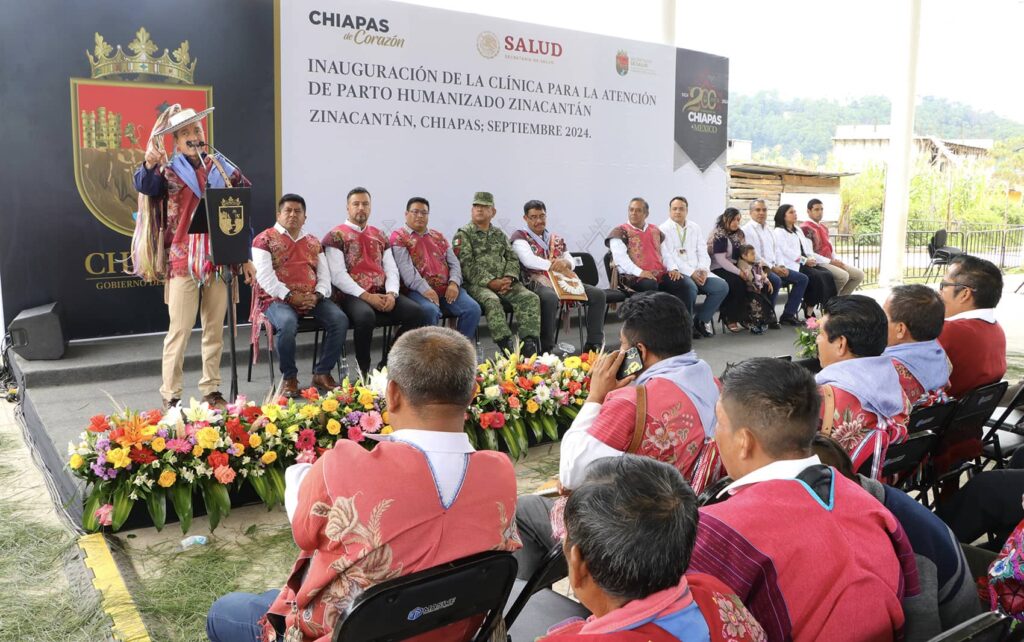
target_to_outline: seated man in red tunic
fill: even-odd
[[[606,240],[618,273],[619,286],[629,291],[664,291],[680,299],[685,305],[689,303],[688,289],[674,259],[668,252],[664,240],[664,234],[657,226],[648,224],[649,205],[644,198],[636,197],[629,202],[627,223],[618,226],[611,231]]]
[[[885,313],[876,301],[862,294],[831,298],[824,306],[817,342],[821,371],[816,375],[823,401],[821,405],[821,431],[832,437],[846,448],[857,471],[867,462],[872,462],[869,477],[878,479],[888,444],[900,443],[907,437],[907,423],[911,406],[901,386],[892,358],[883,355],[887,343],[888,323]]]
[[[371,195],[364,187],[356,187],[349,191],[346,201],[348,220],[329,231],[322,241],[330,270],[332,283],[337,290],[336,301],[351,321],[357,365],[364,376],[370,372],[372,334],[379,318],[382,323],[400,325],[398,335],[413,328],[431,324],[432,320],[422,308],[406,296],[400,294],[400,274],[387,239],[379,229],[368,224],[371,208]]]
[[[563,546],[568,563],[570,583],[577,598],[594,614],[586,620],[576,619],[553,627],[543,642],[568,642],[572,640],[604,640],[620,642],[675,642],[701,640],[716,642],[757,642],[765,639],[763,630],[730,588],[714,577],[697,573],[685,575],[696,537],[698,513],[695,494],[675,468],[645,457],[627,456],[597,460],[588,468],[586,481],[571,495],[564,510],[567,534]]]
[[[957,398],[978,387],[1000,381],[1006,372],[1006,338],[1002,328],[995,318],[995,309],[1001,299],[1003,280],[999,268],[989,261],[969,255],[960,255],[952,260],[939,288],[939,293],[945,305],[945,325],[938,339],[951,361],[952,369],[948,394]]]
[[[665,293],[646,293],[631,297],[620,308],[622,350],[602,356],[592,371],[589,396],[560,445],[559,481],[564,491],[574,490],[581,483],[591,462],[604,457],[619,457],[626,453],[640,454],[672,465],[699,491],[716,476],[718,459],[714,456],[715,404],[718,398],[718,388],[710,366],[692,351],[692,327],[689,314],[681,301]],[[555,540],[552,518],[553,500],[535,495],[520,498],[517,519],[525,547],[517,554],[520,578],[527,579]],[[616,376],[626,351],[635,347],[644,363],[639,373],[619,380]],[[554,522],[559,522],[559,511],[554,511]],[[638,433],[638,413],[642,416]]]
[[[402,335],[390,354],[386,398],[393,434],[374,436],[380,443],[370,452],[354,441],[341,439],[314,464],[295,464],[287,469],[285,502],[295,542],[302,551],[283,589],[260,594],[233,593],[220,598],[211,608],[207,622],[208,637],[215,642],[239,640],[327,642],[357,597],[372,585],[487,550],[513,551],[519,547],[514,520],[516,493],[515,472],[506,454],[474,450],[463,430],[464,415],[475,389],[476,355],[474,346],[463,336],[448,328],[428,327]],[[421,642],[446,642],[463,638],[470,623],[459,622],[431,634],[414,638]]]
[[[898,639],[905,623],[902,600],[920,593],[913,553],[900,523],[883,505],[856,484],[820,462],[810,446],[817,429],[821,399],[811,373],[799,365],[773,358],[754,358],[731,367],[723,377],[722,395],[718,403],[716,439],[727,473],[736,480],[721,492],[726,500],[701,508],[697,540],[690,563],[690,571],[712,575],[732,588],[764,629],[767,641],[817,642],[860,642]]]
[[[306,220],[305,200],[297,194],[285,194],[278,203],[277,224],[261,233],[253,240],[252,254],[259,286],[258,297],[254,303],[255,309],[264,314],[274,329],[273,343],[276,347],[283,380],[282,395],[293,398],[300,392],[295,359],[295,340],[300,316],[312,315],[326,332],[320,358],[314,367],[312,385],[322,390],[329,390],[338,386],[330,373],[340,358],[348,327],[348,318],[329,298],[331,293],[330,273],[323,249],[317,237],[304,233],[303,226]]]
[[[938,293],[931,288],[920,284],[894,286],[883,307],[888,319],[888,346],[883,354],[892,358],[901,386],[914,408],[930,406],[937,403],[946,403],[949,399],[945,391],[949,387],[950,364],[947,355],[937,340],[943,329],[944,305]]]

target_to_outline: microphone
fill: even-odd
[[[207,147],[207,143],[203,141],[187,141],[186,143],[187,147],[192,148],[203,148]]]

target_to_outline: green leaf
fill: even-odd
[[[94,512],[104,503],[104,499],[101,487],[98,485],[93,487],[92,491],[86,499],[83,505],[82,525],[85,530],[89,532],[94,532],[98,531],[100,527],[98,519]]]
[[[156,485],[150,492],[146,498],[146,503],[149,514],[157,531],[161,531],[165,524],[166,518],[166,503],[167,495],[165,489]]]
[[[477,439],[477,433],[475,428],[472,422],[467,421],[464,426],[464,430],[472,446],[475,450],[480,448],[479,443]]]
[[[187,533],[191,525],[193,514],[192,498],[193,488],[192,483],[182,483],[180,481],[169,488],[169,494],[183,533]]]
[[[559,439],[557,422],[554,416],[548,415],[543,415],[541,418],[544,434],[552,441],[558,441]]]
[[[285,483],[282,469],[275,465],[266,467],[266,475],[274,493],[275,503],[284,505],[285,489]]]
[[[543,426],[537,417],[534,415],[525,417],[525,424],[529,427],[535,438],[539,442],[543,435]]]
[[[200,487],[207,512],[211,532],[215,530],[223,516],[219,499],[215,496],[213,488],[220,485],[219,482],[207,480],[200,483]]]
[[[499,446],[497,438],[496,431],[491,429],[478,428],[480,437],[479,442],[483,450],[499,451]]]
[[[275,493],[270,483],[265,475],[259,477],[251,475],[248,478],[248,480],[260,498],[270,511],[277,503]]]
[[[112,522],[111,527],[113,531],[119,530],[128,517],[134,504],[134,500],[129,497],[133,489],[129,484],[122,484],[114,491],[113,501]]]
[[[520,459],[520,451],[518,434],[514,426],[508,423],[500,429],[500,432],[508,449],[509,455],[514,461]]]

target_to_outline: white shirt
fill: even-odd
[[[752,245],[755,249],[755,254],[756,258],[764,262],[770,267],[775,267],[782,264],[776,248],[776,242],[775,237],[771,228],[767,227],[767,223],[763,226],[759,224],[755,221],[751,220],[741,228],[744,232],[746,243]]]
[[[638,266],[630,259],[626,244],[620,239],[611,239],[609,245],[615,265],[620,273],[636,276],[640,276],[642,269]],[[663,241],[661,244],[661,259],[667,271],[679,270],[673,257],[667,252],[666,245]],[[650,224],[645,224],[643,228],[638,228],[627,223],[630,226],[642,232],[647,230]]]
[[[523,239],[517,239],[512,243],[512,247],[520,262],[527,270],[539,270],[546,271],[550,270],[551,261],[536,255],[527,241]],[[571,268],[575,266],[574,258],[568,251],[556,258],[569,260]]]
[[[429,430],[407,429],[400,429],[389,435],[368,434],[364,436],[379,441],[389,441],[405,443],[423,452],[427,459],[441,502],[446,509],[453,504],[461,488],[469,462],[469,454],[475,452],[464,432],[452,433]],[[285,472],[285,507],[290,522],[298,505],[299,489],[302,481],[311,468],[312,464],[300,463],[289,466]]]
[[[975,309],[962,312],[945,319],[945,321],[951,321],[969,319],[980,319],[994,325],[997,321],[995,317],[995,309],[991,308],[985,308],[983,309]]]
[[[342,292],[352,296],[359,297],[366,291],[358,285],[350,275],[345,262],[344,254],[339,248],[329,247],[325,250],[332,284]],[[389,246],[383,254],[382,261],[385,274],[385,292],[398,294],[400,285],[400,274]],[[347,220],[344,224],[359,232],[365,230]]]
[[[791,233],[783,227],[774,228],[774,236],[776,244],[776,258],[778,263],[789,269],[799,271],[800,265],[801,249],[808,258],[813,258],[820,263],[825,263],[829,261],[812,252],[808,253],[804,247],[804,243],[810,244],[799,227],[795,228],[795,232]]]
[[[813,242],[806,236],[806,235],[801,228],[797,227],[800,232],[801,245],[805,255],[811,258],[814,258],[818,265],[823,265],[831,263],[830,259],[813,251]]]
[[[733,494],[740,487],[765,481],[794,479],[806,469],[814,465],[820,465],[821,461],[816,454],[807,458],[791,460],[778,460],[751,472],[744,476],[734,481],[719,493],[719,497],[726,493]]]
[[[587,466],[597,458],[622,456],[624,452],[615,449],[589,434],[589,429],[599,415],[602,404],[594,402],[586,402],[580,409],[570,428],[560,440],[559,481],[564,489],[573,489],[578,487],[584,479]]]
[[[272,256],[269,251],[252,247],[252,258],[256,273],[256,279],[262,289],[269,295],[277,299],[284,300],[290,290],[277,276],[274,269]],[[321,252],[318,256],[316,269],[317,279],[315,290],[326,298],[331,296],[331,283],[330,272],[325,254]],[[282,225],[276,223],[273,228],[280,233],[289,237],[293,242],[297,242],[307,235],[301,229],[296,237],[292,237]]]
[[[682,227],[670,218],[663,223],[659,227],[666,237],[663,243],[663,250],[672,256],[678,270],[686,276],[692,276],[694,272],[701,270],[705,271],[709,277],[719,278],[711,273],[711,260],[706,243],[706,239],[697,223],[688,219]]]

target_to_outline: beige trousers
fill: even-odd
[[[166,283],[166,299],[169,317],[169,326],[163,349],[161,394],[165,401],[174,398],[182,399],[183,362],[190,335],[199,311],[202,330],[202,376],[198,385],[200,393],[204,396],[218,390],[221,382],[220,370],[226,309],[228,298],[227,285],[221,280],[211,280],[210,284],[199,286],[191,277],[173,277]]]
[[[842,269],[830,263],[822,265],[832,274],[834,279],[839,296],[851,295],[863,281],[865,277],[864,271],[846,263]]]

